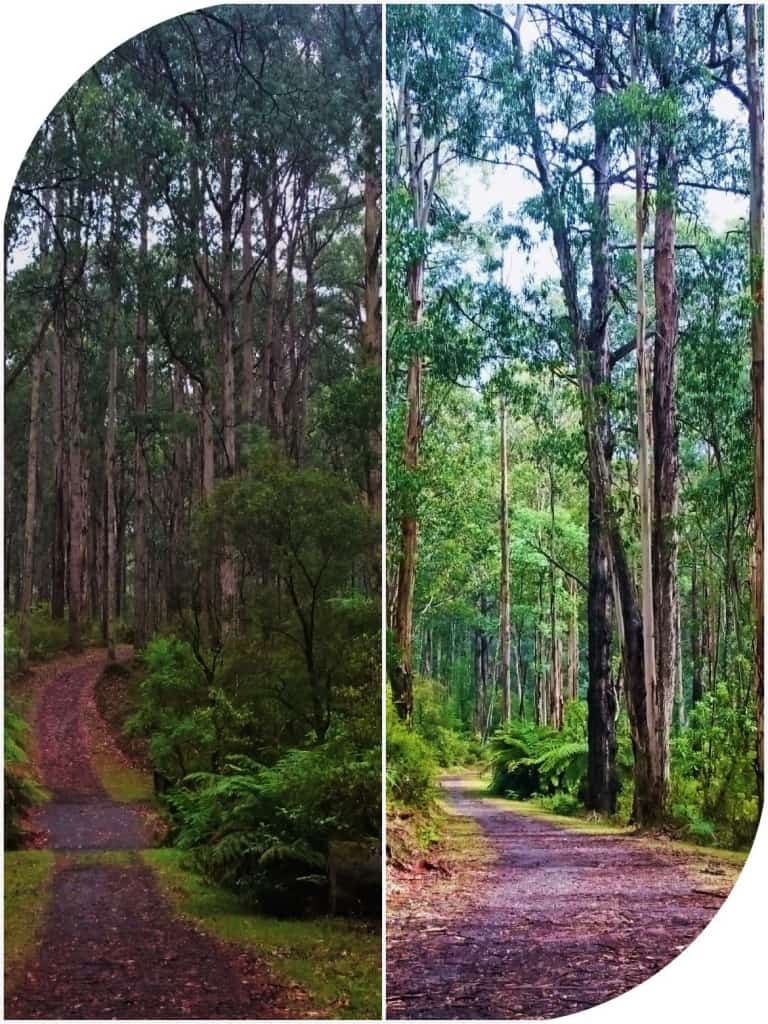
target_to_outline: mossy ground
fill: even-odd
[[[144,851],[141,856],[154,872],[160,889],[180,914],[193,920],[217,938],[251,948],[258,955],[267,959],[276,976],[300,985],[314,1002],[316,1010],[328,1017],[373,1020],[381,1017],[381,929],[341,918],[322,918],[307,920],[282,920],[247,912],[233,894],[212,886],[186,867],[182,852],[170,849]]]
[[[146,772],[138,769],[111,755],[110,751],[94,751],[92,755],[93,768],[102,786],[110,798],[117,803],[152,803],[154,799],[152,777]]]
[[[54,857],[50,850],[27,850],[5,853],[4,870],[4,928],[6,985],[9,986],[31,956],[34,950],[38,933],[41,927],[50,898]]]

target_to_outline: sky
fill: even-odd
[[[506,222],[516,220],[521,203],[538,193],[538,185],[519,168],[477,164],[453,170],[454,192],[464,197],[465,205],[473,221],[483,222],[492,208],[500,204]],[[529,254],[524,254],[510,241],[505,257],[504,279],[512,287],[529,275],[534,283],[559,276],[554,245],[548,238],[537,243]],[[748,197],[708,190],[700,193],[702,204],[702,222],[719,233],[731,226],[735,220],[748,217]],[[715,96],[712,102],[713,111],[721,120],[735,120],[747,125],[746,111],[734,96],[721,90]],[[615,186],[611,194],[611,201],[634,200],[634,186]]]

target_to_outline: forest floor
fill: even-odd
[[[387,990],[389,1019],[546,1019],[587,1009],[635,987],[673,960],[706,926],[723,903],[738,875],[739,855],[721,857],[666,841],[604,828],[555,823],[550,816],[521,813],[518,806],[485,796],[478,776],[444,776],[442,783],[448,821],[441,857],[407,870],[390,867],[387,927]]]
[[[277,977],[267,960],[239,944],[223,942],[179,913],[142,850],[152,846],[157,820],[148,801],[151,791],[145,775],[127,762],[96,710],[94,690],[105,665],[104,651],[90,651],[78,658],[63,658],[30,674],[25,680],[26,703],[34,724],[32,759],[51,798],[33,813],[33,847],[7,856],[6,946],[12,955],[7,957],[5,1019],[213,1019],[318,1017],[324,1015],[308,1008],[308,996],[300,986]],[[125,659],[131,651],[124,647],[119,654]]]

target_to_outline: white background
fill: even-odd
[[[34,133],[51,107],[79,75],[118,44],[159,21],[190,9],[176,0],[123,0],[117,3],[107,2],[16,0],[4,7],[0,37],[0,76],[2,111],[0,145],[0,200],[4,209],[15,174]],[[765,924],[768,907],[768,841],[764,819],[756,845],[733,892],[711,926],[674,963],[634,991],[607,1004],[566,1019],[574,1022],[663,1024],[667,1021],[721,1024],[752,1024],[765,1014],[765,976],[768,971],[768,944]],[[595,979],[595,991],[599,991],[600,979]]]

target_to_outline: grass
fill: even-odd
[[[96,750],[92,752],[92,764],[101,784],[111,799],[119,803],[154,803],[154,791],[151,776],[147,773],[113,757],[108,751]]]
[[[137,854],[133,851],[118,850],[106,851],[98,850],[96,851],[77,851],[62,855],[62,865],[73,864],[80,866],[96,866],[100,865],[122,867],[129,867],[137,863]]]
[[[298,985],[307,992],[316,1009],[328,1017],[373,1020],[381,1017],[381,945],[379,928],[372,930],[359,923],[342,918],[321,918],[306,920],[283,920],[246,912],[233,894],[211,885],[184,866],[182,853],[171,848],[142,851],[141,856],[154,872],[161,890],[178,912],[220,939],[250,948],[269,963],[276,976]]]
[[[5,853],[4,872],[5,899],[4,918],[5,965],[7,983],[22,969],[34,950],[37,936],[43,920],[50,896],[54,855],[50,850],[29,850]]]
[[[541,819],[581,833],[586,833],[630,837],[651,847],[694,854],[702,858],[714,858],[735,866],[742,866],[746,860],[748,852],[701,845],[676,839],[638,832],[634,826],[622,824],[596,815],[572,816],[558,815],[538,805],[533,801],[525,801],[489,795],[485,786],[476,774],[463,779],[463,787],[468,794],[492,804],[498,808]]]

